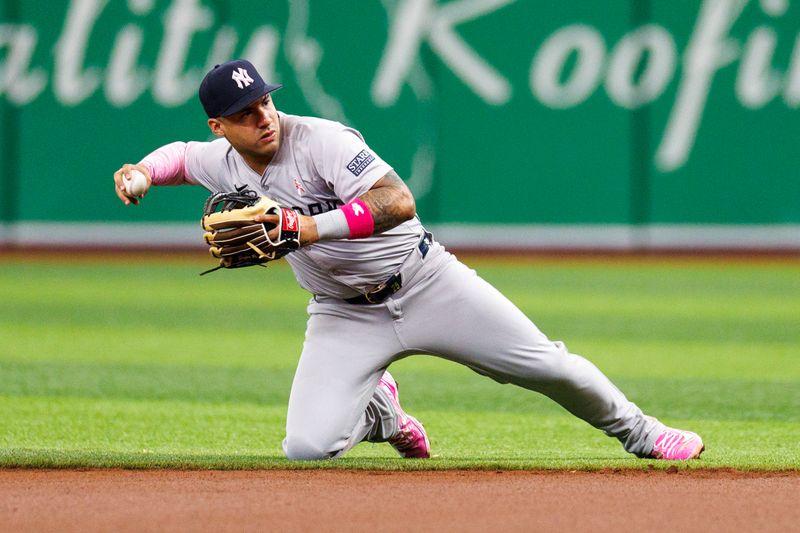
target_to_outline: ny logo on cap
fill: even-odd
[[[248,74],[246,69],[240,67],[235,71],[232,72],[232,79],[236,82],[239,89],[249,86],[254,81]]]

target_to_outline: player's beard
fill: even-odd
[[[262,158],[267,158],[270,162],[280,148],[281,140],[280,129],[276,128],[274,131],[274,137],[269,143],[265,143],[260,140],[264,137],[260,137],[257,147],[257,151]]]
[[[279,128],[275,130],[275,137],[270,143],[262,143],[260,135],[254,142],[244,143],[232,142],[230,137],[228,140],[237,152],[250,164],[255,163],[259,165],[268,165],[273,159],[279,150],[281,143],[281,133]]]
[[[275,112],[274,120],[269,121],[270,126],[267,128],[266,132],[262,133],[256,143],[256,151],[260,157],[265,158],[267,163],[273,158],[280,148],[282,136],[282,130],[279,118]],[[263,141],[265,135],[272,135],[273,138],[268,142]]]

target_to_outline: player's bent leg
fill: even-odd
[[[321,460],[339,457],[359,442],[388,442],[403,458],[430,458],[430,444],[424,427],[417,419],[405,412],[399,403],[398,385],[387,370],[380,379],[377,387],[365,410],[364,414],[357,423],[355,431],[344,433],[345,437],[337,438],[336,432],[323,430],[319,432],[300,431],[288,432],[283,444],[286,456],[291,460]]]
[[[374,389],[380,376],[380,371],[358,384],[350,383],[359,389],[354,392],[352,387],[343,382],[321,386],[314,386],[307,382],[299,387],[310,386],[317,390],[318,394],[312,397],[307,397],[302,393],[295,393],[299,389],[294,386],[287,416],[286,436],[283,443],[284,452],[289,460],[315,460],[339,457],[363,440],[369,440],[369,433],[386,434],[385,438],[377,438],[376,441],[385,441],[394,430],[394,419],[383,415],[387,408],[381,409],[373,399]],[[341,399],[334,401],[335,396]]]
[[[363,440],[379,442],[387,441],[397,430],[397,417],[390,399],[375,392],[380,379],[395,353],[402,349],[395,336],[391,334],[391,322],[385,324],[366,309],[339,305],[312,303],[309,307],[310,316],[303,350],[295,375],[290,396],[284,448],[287,458],[295,460],[312,460],[338,457]]]
[[[515,305],[464,265],[454,262],[441,272],[429,287],[422,287],[407,296],[409,308],[415,305],[412,300],[420,297],[419,305],[426,309],[422,317],[410,312],[405,317],[406,345],[459,362],[502,383],[511,383],[547,395],[575,415],[621,441],[626,450],[641,457],[649,456],[664,425],[646,416],[593,364],[581,356],[570,353],[563,343],[550,341]],[[429,316],[437,316],[435,323],[430,324]]]

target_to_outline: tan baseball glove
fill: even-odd
[[[201,274],[202,275],[223,268],[237,268],[258,265],[266,266],[269,261],[277,260],[300,247],[300,232],[298,215],[296,211],[281,206],[270,198],[258,195],[252,191],[226,192],[212,194],[205,203],[202,226],[205,231],[204,237],[212,256],[220,259],[220,265]],[[257,221],[256,217],[267,214],[278,216],[278,225]]]

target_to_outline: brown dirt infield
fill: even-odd
[[[5,531],[370,531],[763,531],[792,531],[800,521],[797,495],[800,491],[800,472],[750,473],[702,470],[577,472],[498,472],[452,471],[445,472],[295,471],[252,471],[0,470],[0,530]]]

